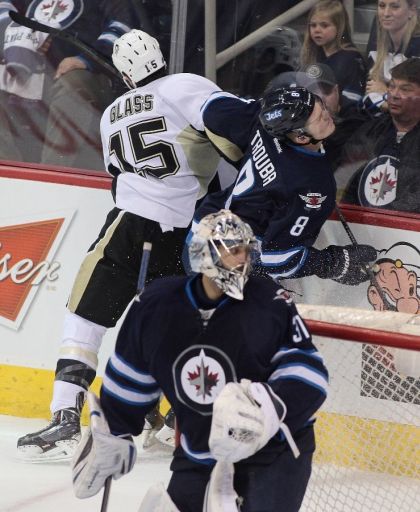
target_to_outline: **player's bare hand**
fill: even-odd
[[[63,75],[73,70],[80,69],[87,69],[86,64],[82,60],[77,57],[65,57],[60,63],[57,68],[56,73],[54,78],[57,79]]]

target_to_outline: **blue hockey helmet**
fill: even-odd
[[[273,137],[283,138],[287,133],[297,130],[302,130],[313,111],[317,96],[306,89],[302,87],[269,87],[264,93],[261,102],[261,110],[259,116],[260,122],[267,133]]]

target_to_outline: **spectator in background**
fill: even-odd
[[[231,60],[218,69],[217,82],[220,87],[236,94],[256,96],[262,93],[262,87],[274,76],[282,71],[295,69],[294,60],[298,61],[300,44],[298,34],[292,29],[280,27],[252,47]],[[216,46],[217,52],[221,52],[239,41],[296,4],[296,0],[258,0],[216,0],[216,15],[217,29]],[[189,1],[187,18],[184,71],[204,75],[204,54],[205,0]],[[156,0],[141,0],[147,4],[151,3],[155,4]],[[165,3],[164,0],[157,0],[160,4]]]
[[[347,11],[340,0],[322,0],[313,7],[308,16],[308,22],[301,53],[301,64],[302,68],[315,63],[324,63],[330,66],[334,73],[341,93],[351,101],[358,102],[364,94],[367,71],[365,62],[361,54],[355,47],[352,41]]]
[[[366,112],[353,102],[341,93],[335,76],[332,70],[327,64],[319,63],[308,65],[303,71],[281,73],[270,82],[270,86],[285,87],[292,86],[305,87],[311,92],[321,97],[331,115],[333,116],[336,128],[334,132],[324,140],[323,144],[327,156],[332,165],[334,172],[340,164],[341,158],[341,151],[344,145],[359,126],[368,119]]]
[[[390,70],[407,58],[420,55],[420,25],[417,10],[416,0],[378,0],[377,20],[372,27],[367,47],[369,76],[367,83],[365,103],[369,107],[380,106],[384,104],[383,96],[386,92],[391,76]]]
[[[8,116],[8,125],[2,124],[0,131],[1,146],[0,158],[6,159],[16,157],[4,143],[11,130],[16,134],[14,138],[23,160],[41,163],[99,169],[103,169],[103,163],[99,130],[100,117],[103,111],[116,95],[111,80],[102,73],[102,69],[77,52],[75,46],[56,38],[52,38],[45,33],[35,32],[10,21],[8,10],[17,11],[44,24],[73,32],[84,42],[99,51],[106,60],[111,54],[114,40],[129,30],[130,26],[137,23],[129,0],[114,2],[87,0],[83,2],[56,2],[46,3],[39,0],[6,0],[0,3],[0,35],[4,42],[0,47],[2,62],[0,66],[0,101]]]
[[[391,80],[388,86],[388,104],[389,112],[366,123],[354,135],[345,146],[343,153],[346,160],[362,165],[352,178],[343,197],[343,201],[364,206],[420,213],[420,58],[411,57],[391,69]]]
[[[240,90],[244,91],[247,96],[260,97],[264,90],[265,84],[269,82],[275,76],[283,72],[290,72],[298,69],[300,60],[300,54],[301,44],[299,38],[299,34],[293,29],[287,27],[283,27],[276,30],[271,34],[255,45],[248,53],[241,71]]]

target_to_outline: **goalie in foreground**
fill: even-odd
[[[107,365],[99,400],[89,397],[93,421],[73,460],[73,481],[76,497],[85,498],[98,493],[108,476],[119,477],[131,469],[135,461],[134,446],[129,436],[141,434],[146,414],[157,404],[162,391],[173,406],[181,436],[171,464],[173,473],[166,492],[161,488],[152,490],[146,499],[148,509],[176,512],[235,512],[241,506],[241,512],[266,511],[297,512],[301,505],[309,478],[315,445],[313,426],[315,413],[325,399],[328,385],[328,373],[305,325],[294,305],[274,281],[249,275],[257,244],[250,227],[230,211],[223,210],[202,218],[189,244],[189,259],[196,276],[157,279],[147,287],[140,301],[133,304],[120,330],[115,350]]]

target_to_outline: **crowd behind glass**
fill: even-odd
[[[420,212],[420,200],[415,198],[403,204],[390,200],[393,191],[369,199],[356,190],[364,176],[368,188],[366,164],[376,158],[376,169],[382,153],[389,153],[396,158],[395,173],[408,173],[413,190],[420,189],[420,175],[413,170],[420,165],[420,80],[414,77],[420,66],[412,57],[420,57],[420,27],[416,0],[379,0],[366,49],[353,43],[348,14],[340,0],[320,0],[306,16],[306,29],[298,32],[286,26],[278,30],[218,70],[217,82],[220,87],[241,96],[258,99],[269,81],[283,72],[300,71],[319,76],[324,102],[336,118],[337,131],[324,145],[331,155],[341,196],[347,201],[363,205]],[[39,9],[48,9],[48,5],[24,0],[7,0],[0,5],[0,160],[40,164],[44,167],[81,169],[104,173],[99,127],[101,113],[124,89],[122,82],[107,75],[98,63],[92,62],[75,47],[41,32],[34,32],[11,22],[8,12],[11,8],[39,20]],[[140,28],[157,37],[168,62],[170,49],[172,20],[172,2],[164,0],[85,1],[83,10],[73,19],[64,13],[67,2],[53,3],[55,11],[45,13],[53,26],[71,31],[109,59],[114,39],[131,28]],[[226,3],[220,0],[217,4],[217,51],[221,51],[293,6],[296,2],[238,0]],[[184,71],[204,75],[204,0],[189,3],[186,35]],[[396,115],[395,101],[405,103],[410,119]],[[408,59],[415,64],[407,70],[392,75],[392,69]],[[391,171],[387,177],[389,186],[394,178]],[[408,140],[410,149],[410,159],[405,154]]]

